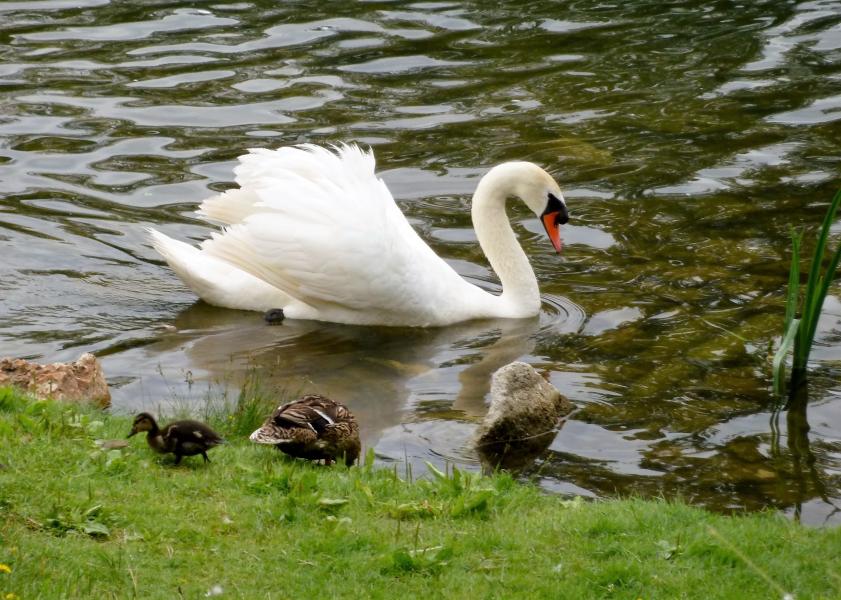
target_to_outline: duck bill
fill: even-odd
[[[562,241],[560,237],[560,227],[558,223],[560,215],[560,211],[555,212],[545,213],[542,217],[542,221],[548,236],[553,246],[557,253],[561,253],[562,249]]]
[[[129,434],[128,434],[127,438],[129,438],[139,432],[133,428]]]

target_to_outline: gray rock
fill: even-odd
[[[476,447],[483,464],[487,469],[502,468],[511,470],[525,467],[549,446],[554,439],[562,423],[563,418],[573,410],[573,405],[553,386],[530,365],[520,362],[513,362],[497,370],[492,376],[490,408],[477,433]]]

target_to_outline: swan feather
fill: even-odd
[[[376,175],[374,154],[349,143],[329,148],[306,144],[274,150],[251,149],[234,170],[238,187],[203,201],[198,210],[203,217],[226,224],[223,230],[212,234],[198,249],[151,230],[152,243],[177,273],[196,293],[211,304],[247,310],[283,309],[285,317],[349,323],[412,326],[439,326],[479,317],[532,317],[539,309],[539,294],[534,274],[510,227],[503,207],[507,195],[520,195],[533,210],[543,209],[548,194],[563,197],[549,174],[530,163],[507,163],[490,171],[477,190],[472,211],[480,242],[503,283],[503,296],[495,296],[466,281],[421,239],[399,208],[384,182]],[[484,241],[479,229],[480,221],[484,228]]]

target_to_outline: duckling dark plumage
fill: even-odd
[[[143,412],[135,417],[129,437],[143,431],[147,432],[146,442],[154,450],[160,453],[172,453],[176,455],[175,465],[179,464],[183,456],[191,456],[201,454],[206,462],[210,462],[206,452],[213,447],[225,443],[224,439],[206,424],[193,420],[181,420],[170,423],[161,429],[151,414]]]
[[[256,443],[274,445],[280,450],[292,456],[312,460],[324,459],[326,464],[343,457],[347,465],[351,466],[358,458],[361,448],[356,419],[346,406],[320,395],[308,395],[277,408],[261,427],[251,434],[250,440]]]

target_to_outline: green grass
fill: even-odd
[[[0,599],[11,593],[20,598],[202,598],[221,589],[221,598],[781,598],[788,592],[799,598],[841,598],[841,531],[807,529],[772,513],[738,517],[716,515],[678,503],[635,499],[591,503],[551,496],[502,474],[488,478],[455,470],[446,474],[431,469],[424,480],[405,481],[394,468],[373,468],[370,453],[363,466],[327,468],[289,459],[269,448],[253,446],[235,432],[236,419],[219,418],[216,424],[231,442],[210,452],[211,465],[190,457],[177,469],[170,458],[156,456],[137,438],[126,450],[102,450],[96,440],[125,438],[131,419],[52,402],[33,402],[5,389],[0,392],[0,566]]]
[[[785,358],[788,352],[792,350],[792,362],[790,388],[795,387],[804,377],[823,304],[841,258],[841,244],[832,255],[827,269],[822,272],[823,261],[830,230],[834,220],[841,198],[841,189],[835,195],[824,218],[813,255],[802,303],[800,301],[800,252],[803,234],[792,231],[792,260],[790,268],[782,342],[773,360],[774,391],[780,396],[784,394],[785,371]]]

